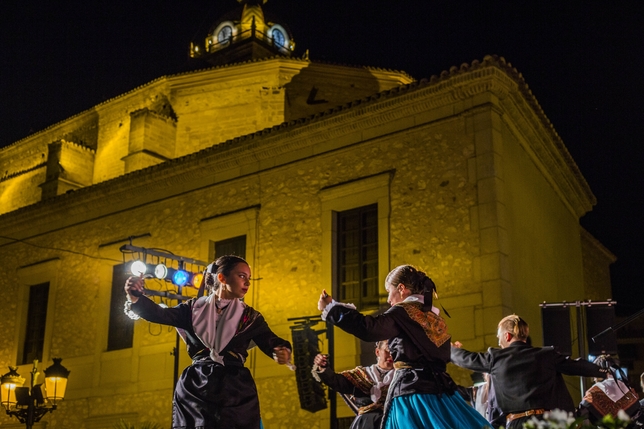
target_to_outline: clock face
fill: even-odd
[[[271,32],[274,44],[275,45],[279,47],[284,47],[285,39],[285,37],[283,33],[278,29],[273,29],[272,32]]]
[[[229,42],[231,38],[232,34],[232,28],[229,26],[223,26],[217,35],[217,39],[220,44],[225,44]]]

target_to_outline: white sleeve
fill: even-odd
[[[356,308],[354,304],[350,304],[342,303],[338,302],[333,299],[332,302],[327,305],[323,311],[321,317],[323,321],[325,321],[329,311],[335,306],[337,305],[356,310]]]

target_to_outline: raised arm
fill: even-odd
[[[582,359],[578,359],[574,360],[567,356],[557,353],[556,360],[556,370],[562,374],[580,376],[602,378],[606,378],[606,373],[601,371],[599,366]]]
[[[491,372],[492,358],[491,354],[487,352],[483,353],[479,353],[471,352],[461,348],[452,345],[451,350],[451,359],[454,364],[463,368],[475,371],[488,373]]]
[[[394,318],[387,314],[375,316],[366,316],[354,309],[340,305],[336,305],[331,308],[326,316],[326,320],[360,339],[364,341],[373,342],[392,338],[400,334],[400,329]]]
[[[125,307],[132,313],[150,322],[173,326],[177,328],[186,329],[191,329],[191,306],[186,303],[181,303],[175,307],[167,308],[163,308],[145,296],[140,296],[135,303],[130,303]]]

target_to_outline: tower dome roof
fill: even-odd
[[[292,35],[287,25],[270,13],[265,13],[262,6],[268,0],[238,0],[241,5],[218,18],[211,27],[206,37],[203,45],[193,43],[191,47],[191,56],[203,59],[214,64],[221,64],[244,61],[279,55],[290,56],[294,48],[294,43]]]

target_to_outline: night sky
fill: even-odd
[[[293,33],[298,57],[307,49],[312,60],[404,70],[416,79],[428,78],[454,66],[482,59],[487,53],[502,56],[521,72],[541,106],[573,156],[597,198],[597,206],[581,219],[581,224],[618,257],[611,269],[614,295],[621,313],[644,309],[644,287],[639,276],[644,255],[642,217],[644,110],[640,105],[644,98],[644,0],[587,1],[567,0],[550,1],[420,0],[377,1],[355,0],[271,0],[263,7],[283,20]],[[116,0],[91,2],[75,0],[32,1],[2,0],[0,14],[0,105],[1,111],[0,148],[163,75],[175,73],[189,68],[188,48],[191,41],[201,41],[216,18],[237,6],[236,0]]]

